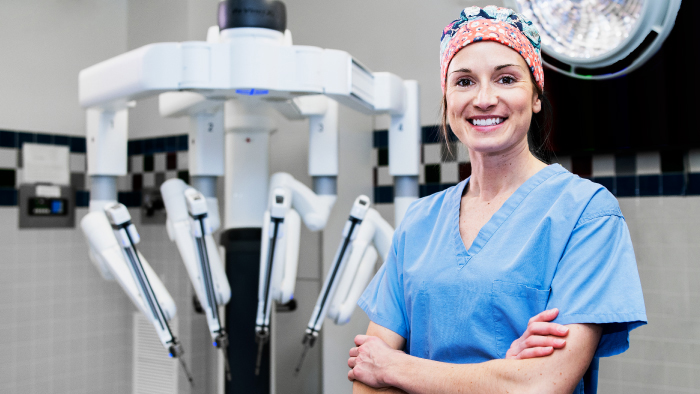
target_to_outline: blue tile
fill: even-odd
[[[685,190],[685,175],[682,173],[668,173],[662,175],[662,181],[663,195],[683,195]]]
[[[17,133],[10,131],[0,131],[0,146],[2,147],[13,148],[17,148]]]
[[[70,146],[70,137],[66,136],[56,135],[55,134],[53,142],[55,145],[66,146]]]
[[[70,151],[74,153],[85,153],[86,151],[86,141],[85,137],[70,137]]]
[[[88,207],[89,205],[89,195],[90,197],[89,191],[83,190],[77,190],[76,192],[75,201],[76,207]]]
[[[154,153],[155,152],[154,147],[154,140],[152,139],[146,139],[144,140],[143,141],[143,152],[141,152],[145,155],[150,155]]]
[[[427,184],[425,185],[420,185],[419,188],[419,197],[425,197],[427,196],[441,191],[441,185],[439,184]]]
[[[177,151],[178,143],[178,136],[171,136],[165,138],[165,151],[168,152],[172,152]]]
[[[373,147],[376,148],[384,148],[389,146],[388,139],[388,130],[377,130],[373,132]]]
[[[166,145],[166,137],[157,137],[159,138],[154,138],[154,153],[161,153],[166,151],[165,147]]]
[[[660,175],[641,175],[638,177],[639,187],[639,196],[658,196],[661,194],[660,185]]]
[[[23,144],[26,142],[32,143],[36,142],[36,136],[34,133],[30,133],[18,132],[17,134],[18,140],[17,138],[18,143],[18,147],[21,149]]]
[[[137,155],[138,155],[142,154],[143,150],[143,140],[129,140],[128,143],[127,147],[128,151],[128,156]]]
[[[118,192],[118,201],[128,207],[141,207],[141,191],[133,191],[131,192]]]
[[[47,134],[41,134],[37,133],[36,136],[36,142],[42,144],[52,144],[54,143],[54,139],[53,135]]]
[[[17,206],[17,190],[13,188],[0,188],[0,206]]]
[[[615,187],[615,178],[613,177],[597,177],[592,179],[592,181],[597,183],[605,187],[608,191],[614,195],[616,194]]]
[[[387,203],[393,203],[394,197],[394,186],[379,186],[374,188],[374,204]]]
[[[688,176],[688,183],[686,191],[686,195],[700,195],[700,173],[689,173]]]
[[[629,197],[637,195],[637,182],[636,176],[617,176],[616,179],[616,197]]]
[[[440,190],[442,191],[454,186],[456,186],[456,183],[442,183],[444,184],[440,184]]]
[[[177,150],[180,151],[187,151],[188,149],[188,135],[180,135],[182,136],[178,136],[178,146]]]

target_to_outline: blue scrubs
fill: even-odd
[[[555,163],[543,169],[526,181],[503,205],[482,228],[468,251],[459,234],[459,214],[462,193],[469,179],[442,192],[420,199],[411,205],[395,234],[388,258],[371,282],[358,303],[372,321],[397,333],[406,339],[406,352],[418,357],[452,363],[478,363],[504,357],[512,342],[523,334],[531,317],[547,309],[560,308],[556,324],[597,323],[605,326],[585,388],[586,393],[595,393],[597,358],[622,353],[629,347],[629,331],[646,323],[645,307],[633,249],[628,229],[616,199],[604,187],[572,174]],[[584,393],[584,378],[574,393]]]

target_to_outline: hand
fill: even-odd
[[[546,310],[531,318],[528,323],[528,327],[521,337],[515,340],[506,354],[506,359],[524,359],[542,357],[552,354],[555,348],[560,349],[564,347],[566,343],[565,339],[555,337],[565,337],[568,333],[568,328],[562,325],[549,322],[556,318],[559,311],[556,309]]]
[[[404,354],[404,352],[392,348],[380,338],[366,335],[357,335],[354,342],[358,346],[350,349],[349,353],[350,357],[348,361],[348,365],[351,369],[348,373],[348,379],[351,381],[357,380],[373,388],[378,388],[389,387],[385,380],[387,372],[392,365],[396,363],[396,357]]]

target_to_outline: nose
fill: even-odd
[[[498,98],[493,89],[488,83],[486,84],[481,84],[478,90],[477,95],[474,100],[473,103],[474,106],[482,110],[486,110],[498,104]]]

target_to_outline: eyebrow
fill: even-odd
[[[503,64],[505,65],[500,65],[495,67],[494,69],[495,71],[499,71],[505,68],[510,67],[517,67],[522,68],[521,66],[514,64]],[[450,74],[457,73],[470,73],[473,71],[467,68],[462,68],[460,69],[455,70]]]

